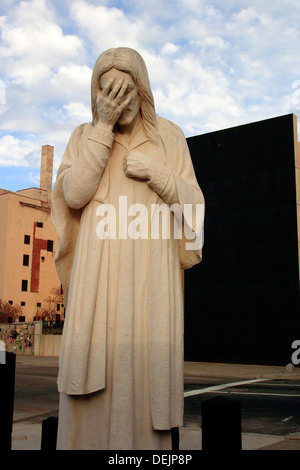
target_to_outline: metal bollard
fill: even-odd
[[[179,428],[177,427],[173,428],[171,428],[171,432],[172,446],[172,450],[174,451],[178,451],[179,449],[180,439],[179,432]]]
[[[57,435],[58,421],[58,417],[50,417],[42,421],[42,429],[41,446],[41,450],[44,451],[55,451],[56,449]]]
[[[0,450],[11,450],[12,440],[13,417],[14,401],[15,379],[15,373],[16,355],[13,353],[5,351],[1,351],[1,353],[5,354],[5,360],[1,360],[0,367],[0,401],[2,410],[1,413],[0,438]]]
[[[233,400],[226,397],[213,397],[202,402],[202,451],[220,451],[225,452],[242,450],[241,437],[241,405],[239,401]]]

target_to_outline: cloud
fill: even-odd
[[[4,135],[0,140],[0,166],[24,166],[26,167],[35,166],[40,159],[40,150],[38,147],[38,145],[28,138],[22,139],[17,138],[11,135]]]
[[[180,50],[180,46],[176,45],[172,43],[169,42],[165,44],[164,45],[161,51],[163,55],[164,54],[168,54],[167,55],[171,54],[175,54],[176,53]]]
[[[0,62],[2,73],[0,85],[2,106],[0,106],[0,128],[3,134],[8,133],[1,139],[0,166],[33,166],[39,168],[41,146],[47,143],[55,146],[55,166],[58,166],[58,161],[61,157],[73,127],[79,124],[80,119],[88,115],[87,109],[72,106],[72,102],[89,103],[91,68],[80,62],[86,58],[82,40],[74,33],[65,33],[58,23],[60,19],[50,0],[47,4],[44,0],[32,0],[30,1],[12,2],[11,8],[7,8],[6,16],[0,17],[0,25],[2,41],[0,48]]]
[[[93,66],[99,54],[105,49],[122,45],[136,48],[146,61],[158,113],[178,124],[188,136],[293,112],[300,115],[300,67],[298,59],[300,40],[300,6],[292,0],[265,2],[254,0],[246,6],[244,0],[142,0],[136,1],[92,0],[67,0],[63,3],[58,0],[3,0],[1,7],[4,13],[0,20],[1,39],[0,50],[0,146],[0,165],[31,166],[39,167],[41,145],[48,144],[55,146],[54,166],[57,168],[72,131],[79,124],[90,120],[90,82]]]
[[[294,81],[291,85],[291,89],[290,91],[291,93],[283,97],[283,108],[285,109],[286,113],[293,113],[300,117],[300,79]],[[300,129],[299,131],[299,141],[300,139]]]
[[[0,81],[0,105],[6,104],[6,88],[5,84],[1,79]]]
[[[127,15],[120,9],[113,7],[99,6],[95,6],[86,1],[78,0],[73,2],[71,9],[71,13],[72,17],[80,29],[82,33],[91,43],[96,55],[103,51],[112,47],[116,47],[124,45],[128,47],[137,47],[145,42],[145,21],[141,18]]]
[[[0,48],[0,63],[2,71],[2,81],[6,89],[6,106],[0,109],[0,128],[5,129],[9,132],[41,133],[45,131],[50,124],[48,119],[54,116],[53,109],[60,109],[68,98],[73,101],[76,95],[78,100],[87,100],[89,95],[86,91],[90,78],[91,70],[85,65],[77,64],[78,58],[82,57],[82,40],[74,34],[64,34],[62,28],[56,23],[57,19],[55,11],[43,0],[19,1],[0,21],[2,44]],[[55,118],[59,116],[58,123],[63,119],[63,113],[57,112]]]
[[[90,86],[92,73],[92,69],[85,65],[81,65],[70,62],[66,63],[62,63],[53,74],[46,87],[44,87],[44,99],[57,100],[66,101],[74,99],[88,101],[90,98]],[[42,89],[39,93],[42,94]]]
[[[91,111],[90,107],[88,107],[82,102],[72,102],[72,103],[65,105],[64,104],[64,109],[66,112],[66,116],[73,121],[80,123],[87,122],[91,121],[92,119]]]
[[[34,185],[35,187],[39,187],[40,183],[40,177],[39,175],[35,175],[31,172],[28,173],[30,181],[33,181],[31,182],[35,184]]]
[[[56,19],[52,10],[48,8],[44,0],[33,0],[28,2],[22,1],[13,9],[8,16],[1,18],[2,44],[0,51],[1,62],[5,62],[6,78],[14,83],[21,84],[28,87],[37,85],[44,80],[44,84],[51,77],[52,71],[67,59],[75,59],[80,53],[82,42],[76,35],[64,35],[62,29],[55,23]]]

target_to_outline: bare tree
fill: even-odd
[[[18,317],[23,315],[23,311],[21,306],[19,305],[12,305],[8,302],[1,299],[0,300],[0,322],[3,323],[7,323],[8,321],[8,317],[12,317],[15,322]]]
[[[60,306],[64,304],[64,300],[63,293],[61,287],[53,287],[49,296],[45,299],[43,300],[46,302],[46,306],[42,307],[39,311],[39,312],[38,316],[43,319],[47,319],[51,321],[55,320],[56,316],[58,312],[57,307],[57,305],[61,305]]]

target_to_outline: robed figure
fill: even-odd
[[[66,313],[59,364],[58,388],[60,396],[57,449],[171,449],[171,428],[183,426],[183,311],[181,271],[201,262],[202,244],[198,243],[203,221],[196,209],[204,208],[204,199],[196,179],[185,137],[176,125],[156,115],[145,62],[137,52],[128,48],[109,49],[99,56],[94,67],[91,86],[92,122],[81,125],[74,130],[62,159],[52,194],[52,215],[58,238],[55,262],[64,292]],[[153,227],[165,208],[182,208],[182,212],[169,210],[169,229]],[[194,209],[185,218],[184,207]]]

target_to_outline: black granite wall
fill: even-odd
[[[185,272],[185,361],[197,361],[285,365],[291,361],[291,343],[300,337],[300,312],[295,171],[293,114],[197,136],[187,139],[197,177],[206,199],[205,238],[202,263]]]

